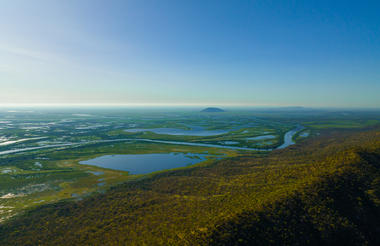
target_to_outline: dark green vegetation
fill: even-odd
[[[205,245],[380,245],[380,211],[380,128],[354,130],[322,130],[320,136],[305,139],[299,144],[283,150],[274,151],[267,155],[241,156],[215,162],[209,165],[159,173],[143,180],[133,180],[115,187],[105,193],[89,197],[77,202],[63,202],[40,207],[14,219],[3,225],[0,230],[0,245]]]

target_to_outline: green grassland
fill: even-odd
[[[379,123],[379,121],[377,120],[333,120],[329,121],[325,121],[309,122],[304,122],[304,125],[314,129],[335,128],[361,128],[375,125]]]

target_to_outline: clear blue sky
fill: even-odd
[[[0,104],[32,103],[162,104],[247,105],[365,107],[380,107],[380,1],[268,1],[194,0],[190,1],[140,0],[101,1],[97,0],[3,0],[0,6]]]

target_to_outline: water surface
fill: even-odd
[[[306,128],[298,124],[298,126],[297,127],[287,132],[284,136],[284,143],[280,146],[276,148],[278,149],[282,149],[294,144],[296,143],[293,140],[293,136],[298,132]]]
[[[115,155],[107,155],[84,161],[81,161],[80,164],[92,165],[101,167],[106,168],[127,171],[132,174],[144,174],[162,170],[175,168],[182,167],[195,164],[200,162],[206,159],[204,154],[169,153],[158,153],[154,154],[137,154]]]
[[[124,142],[133,141],[139,141],[161,143],[183,145],[196,146],[209,147],[230,149],[241,150],[267,151],[270,151],[274,149],[256,148],[240,147],[228,145],[207,144],[187,142],[175,141],[162,140],[142,139],[136,139],[126,138],[124,139],[98,140],[76,143],[70,143],[62,144],[48,145],[36,147],[32,147],[22,148],[0,151],[0,155],[4,155],[36,150],[48,148],[67,147],[75,147],[80,146],[84,144],[100,143],[126,141]],[[284,143],[276,149],[285,148],[295,143],[292,138],[298,132],[304,129],[304,127],[299,125],[295,128],[287,132],[284,136]]]
[[[170,135],[174,135],[195,136],[211,136],[225,134],[229,132],[231,130],[224,130],[220,129],[216,130],[208,130],[202,127],[198,126],[191,126],[191,129],[168,128],[155,128],[147,129],[137,128],[127,129],[124,131],[133,133],[140,132],[153,132],[157,134]]]
[[[276,138],[276,136],[272,135],[261,135],[263,136],[249,137],[245,139],[247,140],[263,140]]]

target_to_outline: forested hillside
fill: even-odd
[[[181,170],[164,172],[143,180],[133,181],[118,186],[103,194],[96,195],[77,202],[64,202],[44,206],[17,217],[0,227],[0,245],[380,245],[380,129],[374,128],[365,130],[326,130],[318,137],[312,137],[298,144],[283,150],[276,150],[265,156],[258,155],[225,159],[206,167],[195,167]]]

